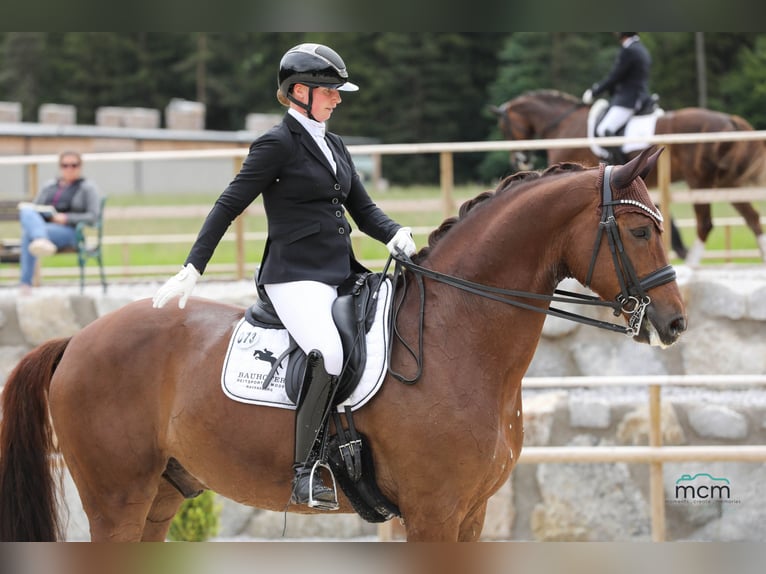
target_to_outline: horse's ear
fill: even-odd
[[[653,153],[646,159],[646,164],[642,170],[639,175],[642,179],[646,180],[648,176],[653,170],[662,152],[663,152],[666,147],[662,146]],[[648,150],[653,150],[657,146],[651,146]]]
[[[612,186],[616,189],[622,189],[628,186],[634,180],[638,177],[645,179],[654,167],[660,154],[664,149],[664,147],[657,149],[656,146],[650,146],[624,165],[615,166],[612,172],[611,179]]]
[[[491,113],[497,116],[502,116],[503,112],[502,111],[499,107],[492,104],[488,104],[486,107],[486,110]]]

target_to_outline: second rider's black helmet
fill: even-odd
[[[293,85],[299,83],[312,87],[327,87],[343,91],[357,91],[359,87],[348,81],[348,74],[343,60],[335,51],[325,45],[313,43],[304,43],[296,46],[287,51],[281,59],[278,77],[278,83],[279,91],[287,98]]]

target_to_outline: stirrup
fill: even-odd
[[[307,505],[312,508],[316,508],[320,510],[338,510],[339,506],[337,499],[337,490],[335,478],[329,465],[318,460],[312,466],[309,477],[309,500]],[[332,488],[334,500],[331,502],[318,500],[314,499],[313,494],[314,478],[315,474],[319,472],[320,467],[326,469],[329,473],[332,483]]]

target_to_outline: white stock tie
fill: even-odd
[[[312,133],[313,137],[324,154],[330,164],[332,168],[334,173],[337,173],[337,166],[331,151],[326,141],[323,132],[322,134]]]

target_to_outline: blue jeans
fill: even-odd
[[[46,222],[37,211],[27,208],[22,208],[19,213],[21,228],[21,251],[20,255],[21,277],[21,283],[27,285],[32,284],[37,259],[29,251],[29,245],[34,239],[47,238],[59,248],[76,245],[76,235],[74,226]]]

